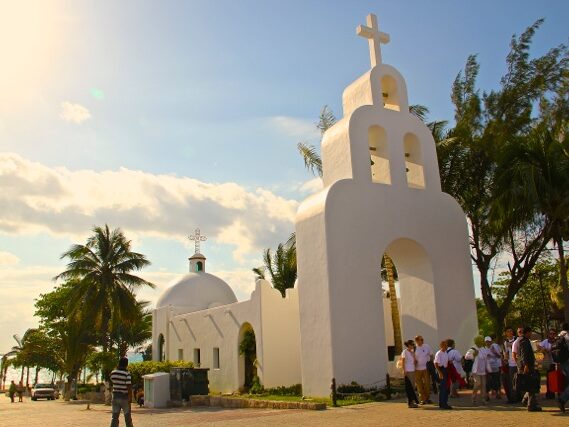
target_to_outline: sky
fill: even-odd
[[[209,239],[201,245],[209,271],[229,282],[240,300],[247,299],[255,284],[251,268],[261,265],[261,251],[286,240],[294,228],[294,216],[299,203],[321,185],[306,171],[295,147],[298,141],[319,145],[320,136],[315,126],[320,109],[326,104],[341,118],[341,95],[344,88],[369,69],[368,42],[354,33],[370,11],[378,15],[380,29],[390,34],[391,42],[382,47],[383,61],[396,67],[406,79],[410,103],[428,106],[431,119],[453,120],[450,86],[470,54],[477,54],[481,67],[478,86],[485,91],[496,87],[504,71],[510,38],[540,18],[546,18],[533,43],[532,54],[539,55],[568,39],[569,3],[565,1],[359,1],[270,1],[266,0],[218,1],[120,1],[0,0],[0,245],[0,354],[16,343],[11,336],[35,326],[33,300],[54,287],[53,277],[66,267],[60,255],[74,243],[84,243],[94,225],[119,226],[133,243],[133,250],[144,253],[153,264],[140,274],[157,285],[156,289],[143,291],[139,297],[155,302],[167,285],[187,271],[193,244],[186,238],[197,226]]]

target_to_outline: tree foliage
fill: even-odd
[[[103,347],[108,347],[109,335],[113,328],[125,322],[134,322],[139,312],[134,292],[145,286],[153,288],[153,284],[131,273],[137,271],[151,264],[144,255],[132,251],[130,243],[119,228],[111,231],[106,224],[104,227],[94,227],[93,235],[89,237],[85,245],[75,244],[60,257],[68,258],[69,262],[66,270],[58,275],[55,279],[74,280],[74,285],[71,294],[71,313],[81,312],[92,320],[94,327],[102,333]]]
[[[552,49],[542,56],[530,60],[529,51],[532,39],[542,21],[537,21],[520,36],[512,38],[509,54],[506,59],[506,71],[498,88],[481,95],[476,85],[479,65],[475,56],[469,56],[464,69],[454,81],[451,98],[455,107],[455,126],[444,141],[436,143],[441,170],[441,183],[444,191],[450,194],[458,201],[468,217],[471,233],[470,240],[472,259],[480,273],[480,284],[482,296],[489,314],[494,320],[497,334],[501,329],[515,297],[527,281],[543,250],[551,239],[554,226],[552,219],[536,208],[535,203],[527,199],[527,182],[512,180],[518,162],[519,156],[531,141],[540,121],[535,108],[540,101],[554,96],[566,75],[567,53],[564,46]],[[508,275],[503,298],[498,300],[492,290],[491,277],[495,263],[502,258],[506,258]]]

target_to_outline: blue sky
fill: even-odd
[[[59,256],[71,243],[84,241],[92,225],[105,223],[122,228],[138,249],[154,263],[144,274],[159,287],[142,295],[154,301],[170,280],[187,270],[187,257],[194,247],[184,238],[198,225],[209,238],[202,248],[208,258],[208,270],[224,277],[242,300],[254,286],[250,268],[260,264],[260,250],[285,240],[292,230],[295,208],[314,186],[295,149],[298,140],[317,144],[320,138],[314,126],[320,108],[327,103],[339,116],[342,90],[370,67],[367,42],[354,34],[369,12],[377,13],[381,29],[391,35],[391,42],[383,48],[383,61],[397,67],[407,80],[410,102],[429,106],[431,119],[453,119],[449,87],[470,53],[477,53],[481,66],[479,86],[488,90],[495,86],[503,72],[510,37],[543,16],[546,20],[534,39],[533,52],[538,55],[568,39],[569,2],[563,1],[430,1],[164,1],[0,1],[0,51],[4,52],[0,77],[0,286],[0,352],[12,345],[10,336],[34,325],[33,298],[53,287],[52,277],[64,268]]]

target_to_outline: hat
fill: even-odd
[[[492,341],[492,338],[488,336],[487,335],[484,339],[485,343],[487,341]]]

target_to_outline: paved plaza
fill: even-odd
[[[545,401],[543,413],[528,413],[522,408],[491,402],[488,406],[471,407],[469,396],[450,401],[457,408],[453,411],[441,411],[432,405],[417,409],[408,409],[403,400],[357,405],[340,408],[330,408],[323,411],[246,409],[196,408],[183,408],[164,410],[155,410],[133,407],[133,419],[135,427],[176,426],[306,426],[377,426],[381,425],[400,426],[427,425],[434,426],[452,422],[452,426],[490,425],[511,426],[569,426],[569,414],[563,416],[551,401]],[[101,427],[110,425],[110,407],[102,405],[91,405],[91,410],[86,410],[86,405],[69,404],[59,401],[42,401],[34,402],[27,400],[23,403],[12,404],[3,395],[0,399],[0,422],[2,426],[57,427]],[[121,426],[125,424],[121,416]]]

